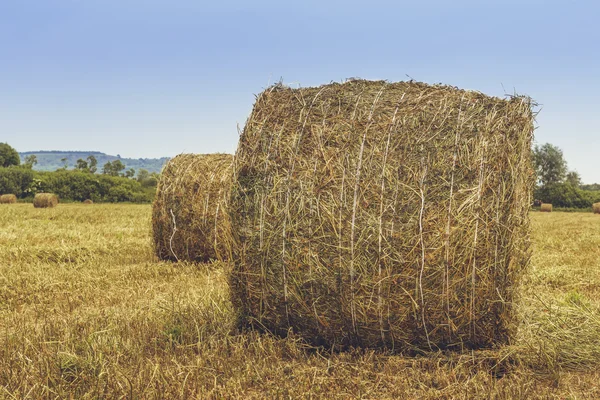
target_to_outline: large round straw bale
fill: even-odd
[[[242,323],[283,335],[292,330],[312,343],[335,347],[356,346],[396,349],[479,348],[508,342],[516,325],[514,300],[521,276],[529,260],[529,209],[534,176],[531,166],[533,119],[530,98],[514,97],[506,100],[452,87],[411,82],[391,83],[360,80],[314,88],[292,89],[277,85],[259,95],[239,141],[230,210],[236,242],[231,280],[232,300]]]
[[[87,199],[82,202],[82,203],[86,205],[93,204],[93,201],[91,199]]]
[[[600,214],[600,202],[599,202],[592,204],[592,209],[594,214]]]
[[[34,196],[33,204],[35,208],[50,208],[54,207],[58,204],[59,200],[57,195],[50,193],[39,193]]]
[[[233,171],[233,156],[228,154],[212,154],[206,155],[182,154],[169,161],[162,171],[153,208],[152,221],[155,253],[160,259],[176,261],[207,261],[211,259],[229,259],[231,248],[231,226],[227,211]]]
[[[548,203],[542,203],[540,207],[540,211],[543,212],[552,212],[553,208],[552,204]]]
[[[0,195],[0,204],[12,204],[17,203],[17,199],[16,195],[12,194],[2,194],[4,195]]]

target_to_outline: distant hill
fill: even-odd
[[[28,152],[20,152],[21,162],[24,162],[25,158],[30,155],[36,155],[38,163],[34,167],[35,170],[42,171],[54,171],[64,166],[62,159],[65,158],[69,169],[73,169],[78,159],[85,159],[92,154],[98,160],[98,172],[101,172],[103,165],[108,162],[119,159],[125,165],[127,169],[132,168],[136,170],[136,174],[141,169],[145,169],[151,172],[160,172],[163,166],[169,159],[168,157],[158,158],[140,158],[136,159],[128,158],[121,158],[119,155],[115,156],[96,151],[32,151]]]

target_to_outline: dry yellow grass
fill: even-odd
[[[533,266],[526,277],[522,311],[525,321],[514,344],[497,350],[404,357],[373,351],[357,351],[329,354],[307,347],[294,337],[280,339],[255,333],[235,333],[225,269],[221,265],[157,262],[153,258],[150,234],[150,205],[100,205],[65,204],[55,209],[37,210],[26,204],[0,208],[0,398],[318,398],[489,399],[549,398],[600,399],[600,236],[600,221],[592,213],[531,213],[534,236]]]

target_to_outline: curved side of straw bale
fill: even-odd
[[[0,195],[0,204],[12,204],[17,203],[17,199],[16,195],[12,194],[3,194],[5,195]]]
[[[35,208],[51,208],[56,206],[59,202],[58,196],[54,194],[50,193],[39,193],[34,196],[33,204]]]
[[[233,269],[230,280],[232,300],[242,324],[284,335],[291,329],[313,344],[337,347],[355,346],[394,349],[481,348],[508,342],[516,326],[514,301],[521,276],[529,261],[529,210],[534,175],[530,165],[533,119],[530,98],[516,97],[506,100],[449,87],[410,82],[397,83],[356,81],[313,88],[291,89],[279,85],[266,90],[257,99],[239,142],[230,208],[235,240]]]
[[[233,171],[233,156],[228,154],[210,154],[206,155],[182,154],[169,161],[162,171],[153,205],[152,220],[154,245],[155,253],[160,259],[176,261],[194,261],[205,262],[211,259],[225,260],[230,258],[231,244],[231,227],[227,211]]]
[[[600,214],[600,202],[596,203],[595,202],[592,206],[593,213],[596,214]]]
[[[92,204],[93,204],[93,201],[91,199],[87,199],[82,202],[82,203],[87,205]]]
[[[540,211],[543,212],[552,212],[553,208],[552,204],[548,203],[542,203],[540,207]]]

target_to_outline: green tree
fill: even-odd
[[[119,160],[115,160],[111,162],[107,162],[103,167],[103,174],[111,176],[119,176],[120,173],[125,169],[125,165]]]
[[[568,183],[553,183],[535,190],[535,198],[539,199],[546,203],[551,203],[554,207],[571,208],[590,208],[594,200],[595,192],[584,191]]]
[[[574,171],[572,171],[567,173],[566,178],[566,183],[568,183],[577,188],[580,188],[582,184],[582,181],[580,176],[578,172]]]
[[[144,169],[139,169],[137,174],[137,178],[136,179],[141,183],[148,179],[150,176],[150,174],[148,170]]]
[[[6,143],[0,143],[0,167],[16,166],[20,165],[20,157],[17,151],[12,147]]]
[[[552,184],[564,182],[567,174],[567,164],[565,160],[561,149],[549,143],[547,143],[541,146],[535,146],[533,153],[534,166],[537,174],[538,183],[543,187]]]
[[[67,170],[68,166],[68,158],[66,157],[62,158],[61,159],[61,163],[62,161],[63,165],[59,170]]]
[[[32,169],[34,165],[35,165],[38,163],[37,158],[37,156],[33,154],[32,154],[25,157],[25,161],[23,165],[27,168]]]
[[[114,176],[118,176],[126,167],[122,162],[121,160],[114,160],[112,164],[113,164],[113,170]]]
[[[590,191],[600,191],[600,184],[596,183],[594,184],[585,184],[581,185],[581,187],[583,190]]]
[[[98,163],[96,158],[92,155],[91,155],[87,157],[88,164],[88,168],[89,172],[94,173],[96,173],[97,169],[97,165]]]
[[[156,187],[160,178],[160,174],[155,172],[154,172],[152,173],[151,173],[149,178],[146,182],[145,180],[144,186],[149,187]]]
[[[155,187],[157,186],[158,178],[158,174],[154,173],[150,173],[148,170],[144,169],[140,169],[138,172],[136,179],[145,188],[150,188]]]
[[[129,178],[133,178],[135,175],[135,169],[131,168],[130,167],[123,175],[124,177]]]
[[[89,167],[87,161],[86,161],[82,159],[78,159],[76,162],[75,169],[83,171],[89,171]]]
[[[5,194],[14,194],[18,197],[24,197],[34,178],[34,172],[33,170],[21,167],[12,167],[10,168],[0,168],[0,193]]]

